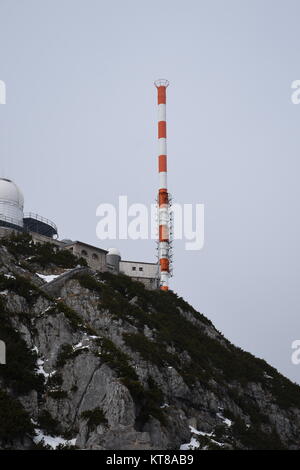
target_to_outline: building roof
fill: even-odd
[[[137,261],[121,260],[120,263],[124,263],[139,264],[155,265],[159,264],[156,262],[154,262],[150,263],[152,262]]]
[[[106,254],[108,253],[108,251],[104,249],[88,244],[87,243],[76,240],[69,243],[66,243],[65,246],[71,246],[77,244],[81,245],[94,250],[100,251]]]

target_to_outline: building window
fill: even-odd
[[[86,250],[82,250],[81,253],[83,256],[88,256],[88,254]]]
[[[136,267],[132,267],[132,271],[136,271]]]
[[[143,271],[143,267],[139,267],[139,271]]]
[[[93,259],[98,260],[98,255],[94,253],[93,252],[92,257]]]

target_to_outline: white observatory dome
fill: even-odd
[[[0,220],[16,225],[23,226],[23,213],[24,199],[22,193],[16,184],[10,180],[5,178],[0,178]]]
[[[121,259],[121,254],[119,250],[116,248],[109,248],[108,251],[108,255],[115,255],[120,257]]]

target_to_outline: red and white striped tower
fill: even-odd
[[[160,79],[154,82],[158,93],[158,140],[159,146],[158,159],[159,181],[158,206],[158,223],[159,227],[158,238],[158,253],[159,261],[160,283],[160,290],[169,290],[170,262],[170,247],[169,228],[170,224],[169,197],[167,186],[167,147],[166,124],[166,89],[170,83],[164,79]]]

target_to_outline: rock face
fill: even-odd
[[[233,449],[299,449],[300,415],[300,388],[285,378],[265,362],[235,347],[216,330],[210,321],[173,293],[146,291],[144,286],[125,277],[76,268],[76,261],[69,252],[65,257],[52,252],[53,248],[34,246],[28,237],[21,236],[1,241],[0,252],[0,337],[7,345],[7,365],[0,365],[0,447],[17,449],[70,447],[75,446],[82,449]],[[48,285],[38,274],[56,274],[60,276]]]

